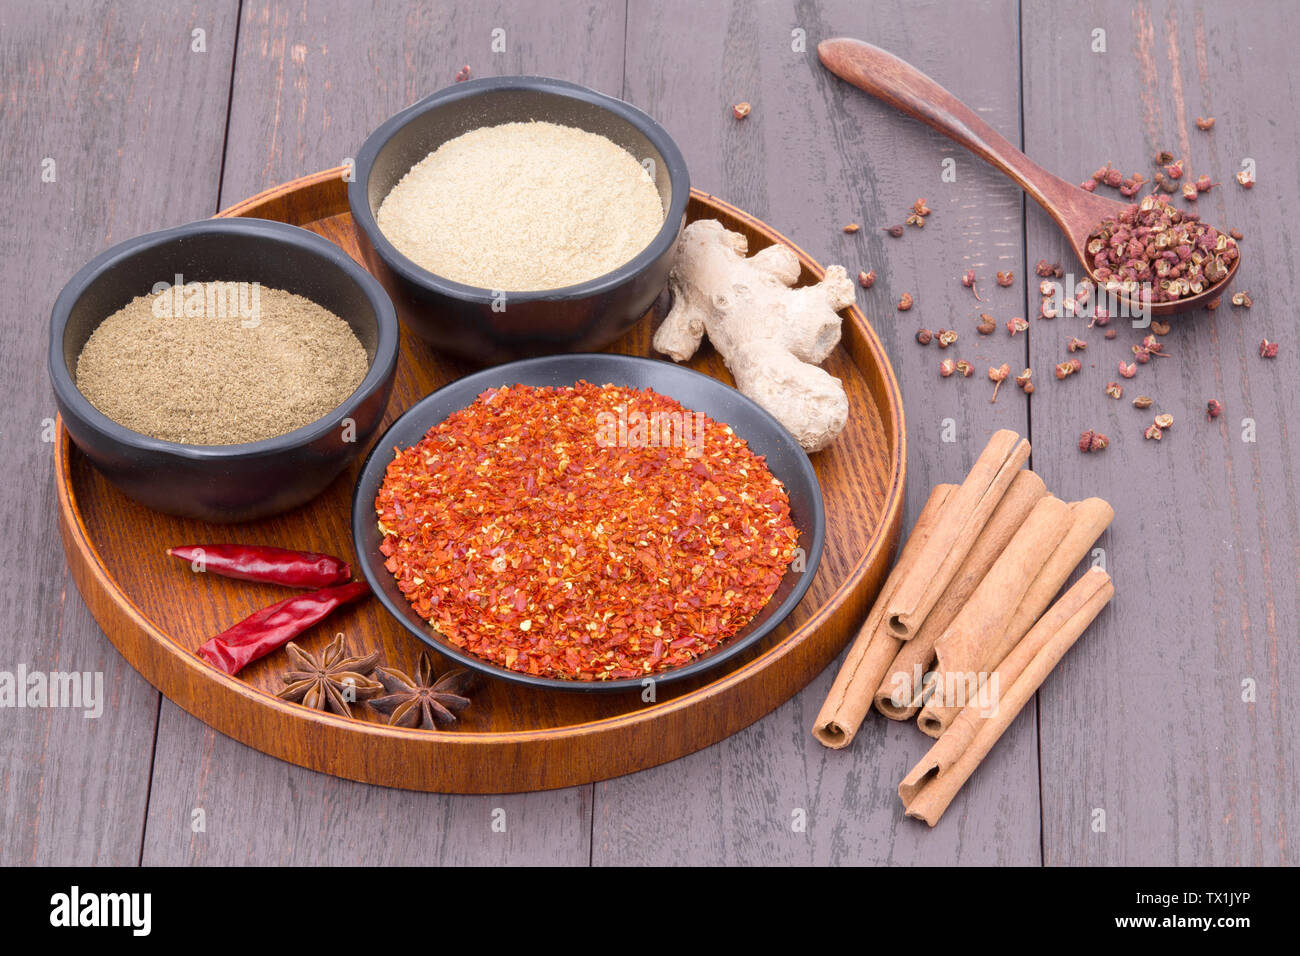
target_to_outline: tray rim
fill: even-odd
[[[72,441],[60,418],[55,449],[56,494],[61,535],[73,578],[103,632],[131,666],[173,702],[209,726],[242,743],[296,765],[357,781],[413,789],[436,789],[397,781],[397,776],[362,760],[361,765],[332,766],[328,737],[340,733],[370,744],[391,742],[414,747],[451,746],[472,756],[476,750],[547,740],[579,741],[594,734],[641,727],[663,717],[674,716],[709,698],[736,689],[813,638],[820,627],[852,598],[882,551],[897,545],[906,483],[906,423],[897,379],[884,347],[856,303],[844,311],[875,360],[891,403],[893,426],[884,421],[886,441],[893,437],[893,462],[881,515],[863,554],[824,603],[784,639],[743,664],[678,697],[598,720],[526,730],[467,732],[396,728],[374,722],[353,720],[295,705],[206,665],[148,619],[127,593],[118,587],[92,540],[71,487]],[[239,711],[222,703],[222,697],[254,705],[291,724],[309,722],[326,734],[313,749],[324,752],[321,760],[308,764],[303,750],[292,748],[290,737],[270,731],[259,734],[239,719]],[[690,741],[673,757],[594,776],[585,773],[536,785],[447,790],[439,792],[495,793],[557,788],[588,783],[671,761],[724,739],[775,709],[770,708],[702,742]],[[239,201],[217,214],[217,218],[242,216],[272,200],[344,179],[349,167],[341,165],[286,182]],[[691,197],[716,208],[788,246],[806,269],[820,278],[826,270],[793,241],[761,220],[702,190],[692,188]],[[143,651],[117,630],[120,625],[134,627],[148,642]],[[217,695],[192,692],[195,684],[215,687]],[[782,698],[788,701],[806,682]]]

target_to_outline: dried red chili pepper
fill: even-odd
[[[233,675],[249,663],[276,650],[323,619],[338,607],[353,602],[370,593],[370,587],[366,582],[360,581],[293,596],[256,612],[202,644],[195,653],[222,671]]]
[[[195,569],[230,578],[305,588],[324,588],[346,583],[352,577],[349,563],[330,555],[272,547],[234,544],[209,544],[205,545],[187,545],[169,548],[167,554],[199,566]]]

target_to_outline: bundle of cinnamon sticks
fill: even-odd
[[[1068,503],[1050,494],[1039,476],[1025,469],[1030,445],[1010,430],[996,432],[961,485],[936,485],[847,657],[813,727],[816,738],[830,748],[848,747],[871,706],[895,721],[916,718],[920,730],[938,740],[898,787],[907,815],[934,825],[967,779],[1063,655],[1115,593],[1106,571],[1093,567],[1053,603],[1056,594],[1111,521],[1114,510],[1099,497]]]

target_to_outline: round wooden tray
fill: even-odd
[[[430,731],[390,728],[359,707],[365,719],[349,720],[276,699],[285,656],[275,653],[232,678],[203,663],[191,652],[209,636],[287,593],[284,589],[191,573],[187,565],[164,555],[169,545],[224,541],[271,544],[334,553],[355,560],[349,527],[350,499],[359,464],[349,469],[314,501],[287,514],[250,524],[218,526],[157,514],[126,498],[97,474],[61,427],[55,462],[60,528],[74,579],[98,623],[125,658],[172,701],[216,729],[250,746],[298,765],[360,781],[419,790],[470,793],[512,792],[570,786],[644,769],[699,750],[744,728],[785,702],[832,661],[859,623],[880,585],[899,536],[905,474],[905,431],[897,382],[879,341],[857,307],[846,310],[842,343],[825,367],[845,383],[851,406],[850,425],[830,448],[812,456],[824,495],[828,521],[826,549],[814,582],[801,604],[779,629],[723,671],[659,689],[658,701],[644,702],[639,693],[610,695],[547,692],[488,680],[454,730]],[[310,175],[241,202],[220,214],[281,220],[319,232],[359,259],[341,168]],[[423,647],[371,600],[345,610],[303,636],[301,644],[316,652],[341,630],[353,654],[379,650],[386,662],[408,670]],[[470,369],[433,351],[404,330],[396,382],[385,425],[421,397]],[[777,241],[790,246],[803,262],[803,283],[820,279],[822,268],[776,231],[715,197],[693,191],[687,218],[714,218],[749,237],[750,254]],[[641,323],[609,350],[646,356],[661,312]],[[706,347],[691,365],[726,382],[732,381],[718,355]]]

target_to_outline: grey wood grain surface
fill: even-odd
[[[0,669],[103,671],[104,716],[90,721],[74,710],[0,710],[0,862],[63,863],[919,863],[1294,863],[1300,784],[1294,742],[1300,518],[1289,415],[1298,406],[1285,284],[1297,258],[1285,218],[1300,199],[1300,127],[1290,110],[1300,73],[1290,49],[1298,12],[1269,3],[945,2],[564,0],[558,3],[232,3],[0,6],[0,132],[9,174],[0,180],[0,359],[4,364],[2,601],[6,625]],[[353,784],[288,765],[220,736],[163,699],[124,663],[96,628],[65,570],[53,512],[51,448],[40,432],[55,410],[45,379],[46,316],[60,286],[93,253],[129,235],[199,217],[268,186],[346,160],[380,120],[450,80],[467,63],[475,76],[521,72],[553,74],[622,96],[657,117],[682,146],[695,184],[767,220],[821,260],[878,273],[858,299],[884,342],[903,389],[909,436],[908,527],[932,484],[962,477],[992,430],[1008,426],[1034,438],[1033,466],[1061,497],[1104,496],[1116,505],[1116,523],[1100,543],[1118,594],[998,745],[934,831],[902,817],[894,787],[929,743],[913,726],[870,718],[850,750],[827,752],[808,733],[834,669],[758,724],[702,753],[628,777],[558,792],[486,798],[417,794]],[[1004,179],[941,137],[831,77],[814,60],[817,40],[841,33],[878,43],[927,71],[1048,168],[1078,180],[1106,161],[1150,175],[1153,151],[1165,146],[1224,184],[1199,203],[1206,218],[1247,231],[1238,286],[1256,297],[1250,312],[1228,307],[1179,321],[1165,341],[1176,357],[1143,366],[1118,403],[1101,391],[1140,334],[1122,325],[1111,343],[1072,320],[1032,321],[1029,335],[1008,339],[1003,322],[1038,309],[1033,262],[1067,255],[1049,220]],[[1004,362],[1036,370],[1032,400],[1008,385],[993,405],[985,369]],[[1128,404],[1143,391],[1177,418],[1175,429],[1158,445],[1140,437],[1148,416]],[[1072,333],[1089,340],[1084,374],[1059,384],[1049,375]],[[882,233],[923,196],[935,212],[897,241]],[[960,341],[945,353],[913,342],[917,327],[957,329]],[[1074,443],[1085,426],[1107,432],[1111,448],[1083,457]],[[1260,186],[1247,194],[1231,178],[1245,156],[1257,162]],[[941,357],[970,359],[974,377],[939,379]],[[993,337],[975,334],[976,315],[989,311],[999,322]],[[1263,337],[1283,343],[1279,361],[1257,358]],[[1210,396],[1224,402],[1224,417],[1209,423],[1202,409]],[[957,280],[974,267],[984,304]],[[731,119],[731,103],[752,102],[748,120]],[[40,181],[44,158],[57,161],[55,183]],[[190,50],[194,28],[205,30],[206,54]],[[1015,286],[996,287],[994,271],[1013,270]],[[1094,29],[1106,30],[1106,53],[1093,53]],[[894,309],[903,291],[917,298],[910,313]],[[1194,128],[1198,115],[1217,116],[1210,134]],[[505,30],[504,52],[492,53],[493,29]]]
[[[1253,294],[1253,309],[1220,308],[1175,319],[1164,342],[1174,357],[1141,366],[1118,403],[1102,392],[1144,332],[1118,320],[1115,341],[1080,332],[1078,319],[1034,323],[1030,339],[1036,370],[1061,361],[1066,336],[1080,333],[1089,341],[1087,374],[1033,394],[1035,464],[1049,486],[1072,496],[1102,493],[1117,509],[1113,526],[1102,541],[1117,596],[1040,692],[1045,862],[1056,864],[1276,864],[1295,861],[1294,836],[1300,826],[1300,768],[1289,729],[1296,719],[1294,682],[1300,671],[1296,600],[1300,561],[1295,467],[1300,450],[1287,422],[1300,408],[1300,390],[1284,356],[1295,349],[1288,277],[1297,258],[1287,219],[1300,200],[1300,126],[1276,108],[1296,94],[1300,75],[1275,4],[1098,3],[1064,19],[1055,4],[1034,2],[1025,8],[1025,137],[1031,155],[1068,178],[1080,181],[1106,162],[1151,177],[1157,149],[1185,157],[1190,178],[1205,172],[1222,185],[1196,202],[1205,220],[1246,233],[1236,288]],[[1027,215],[1030,260],[1060,258],[1065,251],[1047,217],[1034,206]],[[1080,430],[1104,430],[1112,441],[1107,453],[1085,457],[1072,451]],[[1156,411],[1173,413],[1176,425],[1158,444],[1142,436]],[[1258,164],[1259,186],[1245,191],[1232,178],[1246,156]],[[1260,359],[1257,348],[1264,337],[1283,342],[1278,361]],[[1142,393],[1156,399],[1148,413],[1133,408],[1128,399]],[[1106,30],[1107,53],[1092,53],[1092,30]],[[1211,397],[1223,402],[1223,417],[1210,422],[1204,408]],[[1255,684],[1255,702],[1243,702],[1244,680]],[[1213,130],[1199,131],[1194,120],[1212,116]],[[1093,831],[1098,810],[1105,812],[1105,831]]]
[[[0,863],[132,864],[138,861],[152,765],[159,695],[121,659],[94,624],[65,567],[53,505],[52,421],[57,411],[45,375],[49,311],[63,283],[101,248],[132,235],[210,215],[215,209],[232,57],[235,3],[160,5],[141,1],[118,4],[49,3],[5,10],[0,28],[0,135],[6,172],[0,179],[0,249],[6,265],[0,277],[0,357],[6,412],[0,431],[3,484],[0,597],[4,618],[0,671],[102,673],[102,716],[87,719],[80,709],[0,709]],[[194,29],[205,30],[206,53],[192,51]]]

